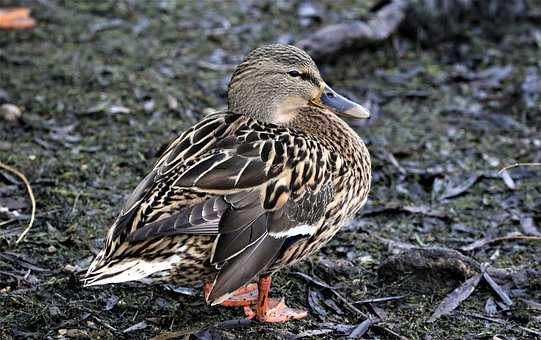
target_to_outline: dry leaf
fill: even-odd
[[[521,227],[523,231],[526,235],[541,236],[541,234],[535,225],[532,217],[530,216],[525,216],[520,218],[520,221]]]
[[[35,27],[35,20],[30,17],[30,11],[28,8],[20,7],[18,8],[10,8],[0,9],[0,29],[27,29]]]
[[[509,189],[514,190],[516,189],[516,185],[509,172],[505,171],[503,171],[502,173],[501,171],[501,176],[505,184]]]
[[[440,304],[427,322],[433,322],[440,317],[448,314],[458,307],[460,303],[468,298],[473,292],[477,286],[482,276],[481,273],[473,276],[467,280],[461,285],[450,293]]]
[[[493,279],[487,272],[483,272],[483,276],[485,280],[490,286],[498,295],[503,302],[508,306],[513,305],[513,302],[505,290],[493,280]]]
[[[371,326],[379,322],[379,319],[366,319],[361,323],[352,331],[348,337],[348,339],[355,339],[360,338],[368,331]]]

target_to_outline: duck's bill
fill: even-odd
[[[331,110],[342,116],[357,119],[368,119],[370,115],[369,111],[361,105],[354,102],[340,95],[327,85],[318,101],[317,105],[318,104]]]

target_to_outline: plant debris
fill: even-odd
[[[12,173],[21,179],[25,186],[31,201],[31,214],[29,222],[27,227],[23,231],[17,239],[16,244],[18,244],[25,236],[29,231],[33,225],[36,214],[36,203],[31,185],[25,175],[18,170],[1,162],[0,163],[0,169],[3,169]]]
[[[35,27],[35,20],[30,17],[30,9],[22,7],[16,8],[0,8],[0,29],[27,29]]]
[[[460,303],[467,299],[473,292],[479,283],[482,276],[481,274],[476,274],[467,280],[462,284],[454,290],[444,299],[436,309],[432,315],[428,320],[428,322],[433,322],[442,316],[448,314],[454,310],[458,307]]]

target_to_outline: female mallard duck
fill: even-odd
[[[359,136],[339,117],[368,118],[369,112],[361,106],[337,94],[322,79],[314,61],[303,51],[293,46],[271,45],[253,50],[234,72],[228,88],[228,111],[208,115],[169,144],[150,172],[135,189],[108,233],[105,247],[95,258],[84,279],[86,286],[146,279],[156,282],[172,282],[180,284],[192,284],[203,281],[206,301],[227,306],[244,306],[247,316],[266,322],[279,322],[306,317],[306,312],[288,308],[282,300],[268,299],[271,273],[312,254],[333,237],[347,219],[353,216],[366,202],[371,180],[370,154]],[[258,284],[250,284],[258,278]]]

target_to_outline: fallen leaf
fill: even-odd
[[[30,9],[22,7],[16,8],[10,8],[0,9],[0,29],[27,29],[35,27],[35,20],[30,17]]]
[[[503,171],[502,173],[501,171],[501,176],[505,184],[509,189],[514,190],[516,189],[516,185],[513,179],[509,173],[508,171]]]
[[[539,102],[539,95],[541,92],[541,78],[537,69],[537,68],[532,66],[532,67],[527,68],[524,80],[521,86],[522,94],[522,99],[526,107],[530,109],[534,108]]]
[[[520,218],[520,221],[521,227],[523,231],[526,235],[541,236],[541,233],[534,224],[533,218],[530,216],[525,216]]]
[[[320,329],[316,330],[307,330],[302,332],[295,336],[295,340],[296,339],[307,337],[313,337],[317,338],[318,336],[330,333],[334,332],[333,331],[332,329]]]
[[[334,300],[330,299],[325,299],[323,302],[325,305],[332,309],[339,315],[343,315],[344,313],[344,312],[337,304]]]
[[[473,292],[479,283],[482,275],[478,274],[473,276],[467,280],[462,284],[454,290],[443,300],[429,319],[428,322],[433,322],[442,316],[448,314],[457,308],[461,302],[467,299]]]
[[[79,338],[77,339],[86,338],[90,338],[90,337],[85,331],[78,329],[59,329],[58,332],[59,335],[62,336],[70,338]]]
[[[474,174],[469,177],[460,185],[451,187],[451,186],[447,187],[443,193],[438,198],[439,202],[440,201],[456,197],[464,193],[470,189],[480,178],[481,176],[478,174]]]
[[[541,303],[539,302],[534,301],[525,299],[519,299],[522,301],[530,308],[534,309],[539,310],[541,311]]]
[[[314,291],[310,290],[308,296],[308,303],[311,309],[321,317],[323,318],[328,315],[328,314],[324,307],[321,303],[323,296],[320,291]]]
[[[197,291],[194,289],[189,287],[185,287],[170,285],[165,285],[164,287],[168,290],[172,291],[176,293],[184,295],[193,296],[197,294]]]
[[[497,312],[497,306],[493,299],[494,298],[489,297],[486,302],[485,305],[485,314],[491,316],[496,314]]]
[[[485,280],[497,294],[504,303],[509,306],[513,305],[513,302],[503,288],[499,286],[487,272],[483,272],[483,276]]]
[[[320,326],[327,328],[329,328],[341,333],[348,334],[357,326],[338,323],[324,322],[326,323],[321,323]]]
[[[135,331],[144,329],[148,326],[146,322],[147,321],[142,321],[129,327],[122,331],[123,333],[127,333]]]
[[[361,323],[352,331],[348,337],[348,339],[356,339],[360,338],[369,330],[370,326],[371,326],[379,322],[379,319],[366,319]]]
[[[367,305],[374,314],[381,320],[386,320],[388,317],[388,313],[382,308],[369,303]]]
[[[106,311],[108,311],[114,308],[114,306],[118,303],[119,299],[116,295],[112,295],[106,299],[106,305],[104,309]]]

